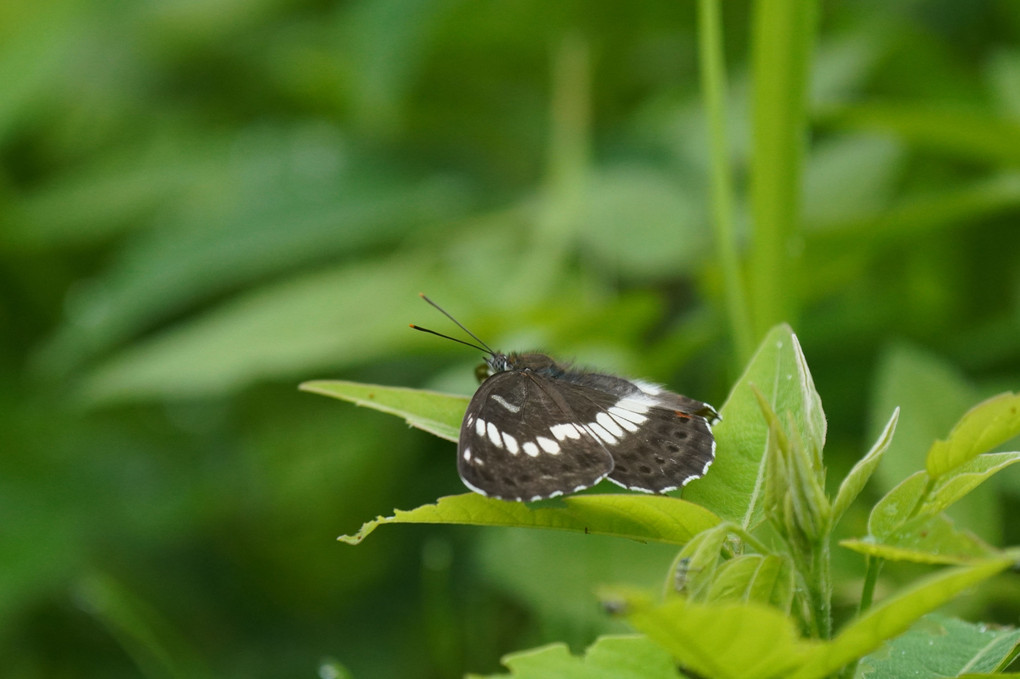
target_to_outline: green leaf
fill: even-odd
[[[749,530],[761,523],[763,517],[765,452],[768,448],[769,430],[750,385],[754,383],[759,388],[777,414],[791,414],[796,431],[820,451],[824,443],[826,425],[824,413],[797,339],[788,325],[778,325],[769,332],[720,411],[723,419],[715,428],[717,443],[717,457],[709,474],[684,490],[685,498],[711,508],[721,516]]]
[[[690,600],[701,601],[714,580],[723,546],[730,533],[731,524],[721,523],[709,529],[701,532],[687,542],[680,551],[670,570],[670,579],[666,585],[666,591],[683,591]]]
[[[933,478],[937,478],[983,453],[1020,434],[1020,394],[1004,393],[983,401],[968,411],[953,428],[947,440],[936,441],[928,452],[926,466],[928,474]]]
[[[347,401],[404,418],[410,425],[451,441],[457,441],[462,420],[469,401],[467,397],[422,390],[366,384],[344,381],[329,381],[322,380],[305,382],[298,389]]]
[[[858,679],[912,676],[922,666],[927,676],[956,677],[963,672],[992,672],[1010,655],[1020,642],[1020,630],[1013,628],[998,628],[982,624],[978,625],[947,616],[932,614],[922,618],[903,635],[891,641],[878,651],[867,656],[860,662]]]
[[[917,472],[906,479],[893,489],[876,504],[869,518],[868,529],[871,535],[883,541],[896,533],[909,520],[935,515],[959,500],[983,482],[999,471],[1020,461],[1020,452],[982,454],[957,467],[934,482],[924,471]]]
[[[403,259],[341,267],[299,276],[253,290],[125,348],[98,365],[84,378],[83,396],[92,403],[106,403],[132,399],[197,397],[230,392],[261,379],[307,375],[327,365],[332,367],[364,360],[401,346],[410,330],[394,318],[410,318],[422,302],[411,292],[426,275],[427,262]],[[372,290],[375,300],[385,300],[386,314],[378,313],[379,304],[366,301],[364,290]]]
[[[639,540],[684,544],[695,535],[719,523],[720,519],[707,509],[680,499],[663,496],[645,496],[618,494],[606,495],[579,495],[531,504],[504,501],[471,493],[443,497],[435,504],[424,505],[409,511],[397,510],[392,517],[380,517],[364,524],[356,534],[338,538],[349,544],[358,544],[380,525],[399,523],[449,524],[546,528],[616,536]]]
[[[680,675],[667,652],[644,636],[632,635],[601,636],[587,650],[583,657],[571,655],[567,644],[557,643],[527,651],[510,654],[502,658],[502,663],[511,670],[510,676],[519,679],[679,679]]]
[[[995,549],[970,532],[957,529],[952,520],[943,514],[910,520],[902,525],[891,535],[879,542],[872,538],[860,540],[843,540],[840,544],[859,553],[895,561],[936,564],[963,564],[994,557],[998,554]]]
[[[791,679],[820,679],[837,671],[845,665],[875,650],[884,642],[903,633],[924,615],[936,609],[963,591],[996,574],[1012,564],[1011,559],[996,559],[976,565],[946,569],[925,578],[879,604],[847,624],[833,640],[814,648],[808,661],[799,669],[789,675]]]
[[[891,442],[895,431],[900,409],[896,408],[881,434],[871,449],[849,472],[841,484],[835,500],[832,506],[832,524],[836,524],[865,486]]]
[[[1004,452],[980,455],[957,467],[950,473],[943,476],[936,481],[934,487],[921,509],[921,514],[933,514],[943,510],[958,501],[979,485],[998,472],[1020,461],[1020,452]]]
[[[674,597],[661,604],[654,604],[640,594],[610,591],[605,596],[610,600],[622,600],[626,617],[630,624],[666,649],[681,666],[699,675],[716,679],[732,679],[785,677],[804,662],[816,643],[800,639],[793,620],[775,609],[758,603],[718,602],[708,605]]]
[[[736,557],[724,562],[719,568],[707,596],[708,601],[728,601],[755,602],[771,605],[780,610],[788,612],[793,598],[793,572],[788,561],[780,556],[749,554]]]

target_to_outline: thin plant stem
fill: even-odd
[[[720,8],[721,0],[700,0],[698,7],[699,60],[701,83],[705,104],[710,146],[712,211],[717,255],[723,276],[726,309],[735,348],[735,357],[738,365],[743,366],[750,358],[754,349],[754,335],[748,310],[737,242],[735,234],[733,174],[730,166],[726,103],[727,87]]]

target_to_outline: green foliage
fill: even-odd
[[[194,677],[446,677],[497,671],[506,652],[567,641],[574,666],[630,623],[601,613],[589,593],[605,582],[684,593],[695,604],[752,603],[782,612],[802,640],[838,636],[860,609],[887,599],[932,568],[977,568],[1020,540],[1018,474],[992,409],[950,432],[968,408],[1020,385],[1020,298],[1018,288],[1020,3],[919,0],[822,4],[790,0],[540,3],[363,0],[353,3],[3,1],[0,8],[0,651],[4,676]],[[718,405],[729,394],[716,465],[679,500],[591,495],[506,516],[512,524],[557,523],[568,530],[467,529],[440,522],[380,530],[354,550],[333,540],[373,516],[420,505],[409,517],[459,520],[477,498],[462,499],[448,443],[373,413],[294,391],[342,378],[346,395],[375,401],[443,437],[455,437],[465,398],[472,388],[470,351],[408,331],[407,322],[436,323],[415,294],[424,289],[493,345],[508,350],[541,349],[564,359],[659,382]],[[1020,604],[1018,579],[1003,577],[953,602],[949,616],[1015,625]],[[825,402],[824,475],[808,463],[823,449],[802,391],[801,347]],[[991,659],[971,649],[943,673],[987,672]],[[664,657],[669,652],[643,635],[615,655]],[[782,322],[797,329],[799,346],[762,343],[765,336]],[[831,559],[815,559],[811,542],[830,538]],[[904,635],[861,660],[889,656]],[[966,637],[956,617],[934,624]],[[768,383],[772,371],[794,375],[792,382]]]
[[[820,679],[842,672],[853,677],[855,664],[867,657],[859,676],[884,663],[874,653],[960,593],[1010,567],[1015,558],[953,528],[944,511],[991,476],[1020,459],[1020,452],[994,453],[990,449],[1020,433],[1020,410],[1016,394],[1002,394],[968,410],[945,441],[936,441],[928,452],[928,471],[917,472],[877,501],[865,537],[840,543],[868,556],[869,574],[881,559],[963,564],[920,579],[861,612],[833,634],[830,544],[835,523],[858,495],[890,445],[897,418],[896,411],[874,445],[842,481],[834,504],[825,495],[823,453],[827,418],[796,336],[784,325],[770,332],[720,412],[728,428],[719,427],[719,462],[731,458],[744,464],[720,465],[692,488],[716,478],[715,487],[702,495],[706,507],[737,507],[736,519],[723,520],[692,503],[674,498],[625,495],[584,495],[533,505],[506,502],[470,494],[440,499],[438,503],[371,522],[345,541],[356,545],[379,525],[390,523],[446,523],[553,528],[683,544],[674,564],[674,583],[660,600],[643,591],[603,591],[602,600],[682,666],[701,676],[722,679],[742,677]],[[558,646],[504,660],[517,676],[556,676],[557,671],[579,671],[591,662],[593,672],[633,672],[642,662],[624,653],[617,661],[595,653],[594,646],[582,661]],[[1020,648],[1020,636],[1013,631],[976,649],[970,627],[951,620],[944,633],[953,635],[954,655],[937,658],[936,663],[954,665],[963,653],[965,666],[995,668]],[[426,394],[404,399],[401,409],[355,393],[355,385],[324,383],[316,391],[403,416],[411,423],[427,418],[413,414],[416,406],[429,411],[428,400],[447,398]],[[750,467],[758,470],[752,482],[739,485],[724,477]],[[765,523],[738,520],[752,515],[757,503]],[[903,653],[917,638],[908,636],[895,650]],[[750,413],[750,400],[757,400],[761,414]],[[652,669],[634,676],[660,676]]]

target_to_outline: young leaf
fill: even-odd
[[[719,523],[720,519],[707,509],[680,499],[663,496],[643,496],[619,494],[603,495],[579,495],[533,504],[503,501],[471,493],[443,497],[435,504],[424,505],[409,511],[397,510],[392,517],[380,517],[364,524],[356,534],[338,538],[349,544],[358,544],[380,525],[399,523],[450,524],[547,528],[616,536],[639,540],[684,544],[695,535]]]
[[[880,650],[867,656],[859,662],[859,679],[879,679],[883,677],[912,676],[921,666],[929,676],[956,677],[962,672],[994,672],[1020,643],[1020,630],[979,625],[942,615],[932,614],[922,618],[903,635],[889,642]]]
[[[415,389],[366,384],[344,381],[329,381],[322,380],[305,382],[298,389],[343,400],[402,417],[411,425],[445,439],[453,441],[458,441],[460,427],[469,399],[465,397]]]
[[[788,325],[778,325],[769,332],[720,411],[724,419],[715,428],[718,454],[710,473],[685,489],[685,499],[711,507],[723,517],[749,529],[761,523],[763,517],[765,452],[768,446],[769,428],[761,416],[759,405],[749,385],[756,384],[777,413],[791,413],[800,436],[820,451],[824,443],[826,423],[821,404],[796,337]]]
[[[707,600],[712,601],[722,600],[747,602],[751,601],[771,605],[780,610],[788,612],[793,598],[794,575],[788,560],[776,555],[766,555],[749,554],[736,557],[725,562],[721,565],[708,593]]]
[[[938,478],[980,454],[991,450],[1000,444],[1020,434],[1020,394],[1004,393],[983,401],[967,412],[953,428],[948,438],[934,443],[928,453],[926,461],[927,472],[933,478]]]
[[[895,533],[878,542],[873,539],[840,541],[841,545],[860,553],[895,561],[908,561],[918,563],[943,564],[963,564],[986,560],[999,555],[997,551],[972,533],[958,529],[949,518],[942,514],[915,518],[899,526]]]
[[[944,510],[1000,470],[1020,461],[1020,452],[992,453],[980,455],[957,467],[934,482],[925,471],[920,471],[910,476],[893,489],[876,504],[869,518],[868,528],[871,535],[883,541],[892,536],[908,521],[915,518],[932,516]]]
[[[834,526],[863,489],[869,479],[876,468],[882,456],[889,446],[896,428],[900,408],[896,408],[881,434],[869,452],[860,460],[854,466],[842,482],[832,507],[832,522]]]
[[[668,652],[645,637],[637,635],[602,636],[588,648],[583,657],[573,656],[565,643],[556,643],[543,647],[507,655],[501,662],[512,671],[509,676],[515,679],[548,679],[553,677],[565,679],[681,679]]]
[[[958,501],[972,490],[996,473],[1020,461],[1020,452],[1004,452],[1002,453],[989,453],[980,455],[957,467],[937,480],[932,491],[921,508],[921,513],[932,514],[943,510]]]
[[[721,523],[696,535],[684,545],[670,569],[670,577],[665,591],[683,591],[689,599],[699,601],[704,599],[703,595],[714,580],[720,557],[720,553],[733,524]]]
[[[717,602],[710,605],[695,603],[679,597],[670,598],[665,603],[655,604],[639,594],[609,591],[606,596],[611,600],[622,599],[624,612],[630,624],[667,650],[682,667],[698,675],[715,679],[744,679],[749,676],[764,679],[784,677],[803,663],[817,643],[801,639],[793,620],[774,608],[756,603]]]
[[[1009,559],[995,559],[975,565],[945,569],[919,581],[907,589],[887,599],[846,625],[832,641],[815,647],[802,667],[789,675],[793,679],[820,679],[837,671],[845,665],[873,651],[886,641],[906,631],[922,616],[933,611],[965,590],[1009,567],[1013,562]]]

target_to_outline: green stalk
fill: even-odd
[[[810,65],[816,29],[816,2],[809,0],[755,0],[752,33],[753,108],[750,207],[753,223],[753,234],[749,256],[749,292],[755,335],[760,338],[777,322],[796,324],[799,304],[797,293],[800,190],[807,135],[806,107]]]
[[[738,366],[744,366],[754,352],[754,335],[748,310],[735,235],[735,224],[733,215],[734,193],[732,182],[732,170],[729,164],[729,148],[726,107],[727,84],[720,13],[720,0],[700,0],[698,5],[700,72],[709,135],[711,171],[710,177],[713,221],[718,260],[723,274],[725,301]]]
[[[874,591],[882,565],[884,561],[880,558],[870,556],[866,556],[866,571],[864,584],[862,589],[860,602],[858,610],[858,617],[864,614],[870,607],[873,601]],[[858,664],[858,660],[856,660],[846,666],[840,674],[841,679],[852,679],[856,673]]]

